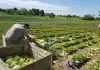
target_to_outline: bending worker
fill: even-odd
[[[7,32],[5,36],[6,47],[7,46],[20,45],[24,45],[25,43],[34,42],[35,42],[35,37],[31,37],[29,34],[28,36],[27,29],[29,29],[29,24],[14,24]]]

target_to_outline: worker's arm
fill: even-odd
[[[38,47],[43,47],[38,43],[36,41],[36,37],[28,34],[29,33],[25,32],[25,36],[30,42],[34,42]]]
[[[31,35],[27,35],[27,39],[30,41],[35,43],[37,45],[35,46],[42,47],[37,41],[36,43],[36,37]]]
[[[35,44],[36,40],[35,36],[32,36],[27,34],[27,35],[24,36],[31,42],[34,42]]]
[[[30,42],[34,42],[35,41],[35,37],[33,38],[27,33],[26,29],[22,30],[24,31],[24,37],[30,41]]]

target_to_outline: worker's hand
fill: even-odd
[[[35,42],[36,42],[36,37],[32,35],[29,35],[28,39],[30,40],[28,41]]]
[[[32,42],[33,42],[37,45],[35,46],[42,47],[36,40],[38,40],[36,39],[38,38],[32,35],[28,35],[32,38]]]

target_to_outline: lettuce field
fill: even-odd
[[[2,34],[5,34],[8,29],[15,23],[18,22],[22,23],[26,23],[30,24],[31,29],[28,30],[29,34],[35,35],[37,38],[37,42],[43,47],[40,47],[48,51],[53,53],[53,58],[54,62],[53,66],[54,70],[88,70],[100,70],[100,31],[98,27],[97,27],[100,21],[100,20],[88,21],[75,18],[73,18],[70,20],[69,20],[64,17],[56,17],[55,19],[51,19],[48,17],[36,17],[18,16],[0,16],[0,43],[2,46]],[[68,66],[68,61],[73,61],[72,66]]]

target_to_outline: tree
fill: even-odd
[[[28,13],[27,9],[23,8],[21,9],[20,10],[20,14],[23,15],[28,15]]]
[[[14,13],[14,9],[7,9],[6,11],[8,14],[13,15]]]
[[[67,16],[68,17],[72,17],[69,13]]]
[[[17,11],[19,9],[15,8],[14,7],[14,11]]]
[[[50,13],[49,16],[51,18],[55,18],[55,14],[54,13]]]
[[[71,20],[72,17],[73,16],[69,14],[65,17],[70,20]]]
[[[99,12],[99,17],[100,15],[100,10]]]
[[[72,15],[72,17],[78,17],[76,15]]]
[[[40,13],[39,9],[34,9],[33,7],[31,11],[30,9],[30,14],[33,15],[39,15],[39,11]]]
[[[39,15],[39,11],[40,13],[39,9],[35,9],[35,15]]]
[[[0,12],[3,12],[3,9],[0,8]]]
[[[14,14],[17,15],[18,15],[18,9],[16,8],[12,9],[14,10]]]
[[[94,16],[93,16],[89,14],[85,14],[87,15],[83,15],[85,16],[81,19],[86,20],[94,20]]]
[[[35,9],[33,7],[31,13],[33,15],[35,15]]]
[[[94,19],[99,20],[100,20],[100,17],[97,17]]]
[[[33,15],[33,13],[31,9],[29,11],[29,15]]]
[[[28,10],[24,8],[19,9],[15,8],[7,9],[1,9],[0,7],[0,12],[6,13],[12,15],[33,15],[31,16],[35,15],[40,16],[38,15],[44,16],[45,15],[44,10],[35,9],[33,8]]]
[[[45,15],[44,10],[40,10],[40,15],[43,16]]]

